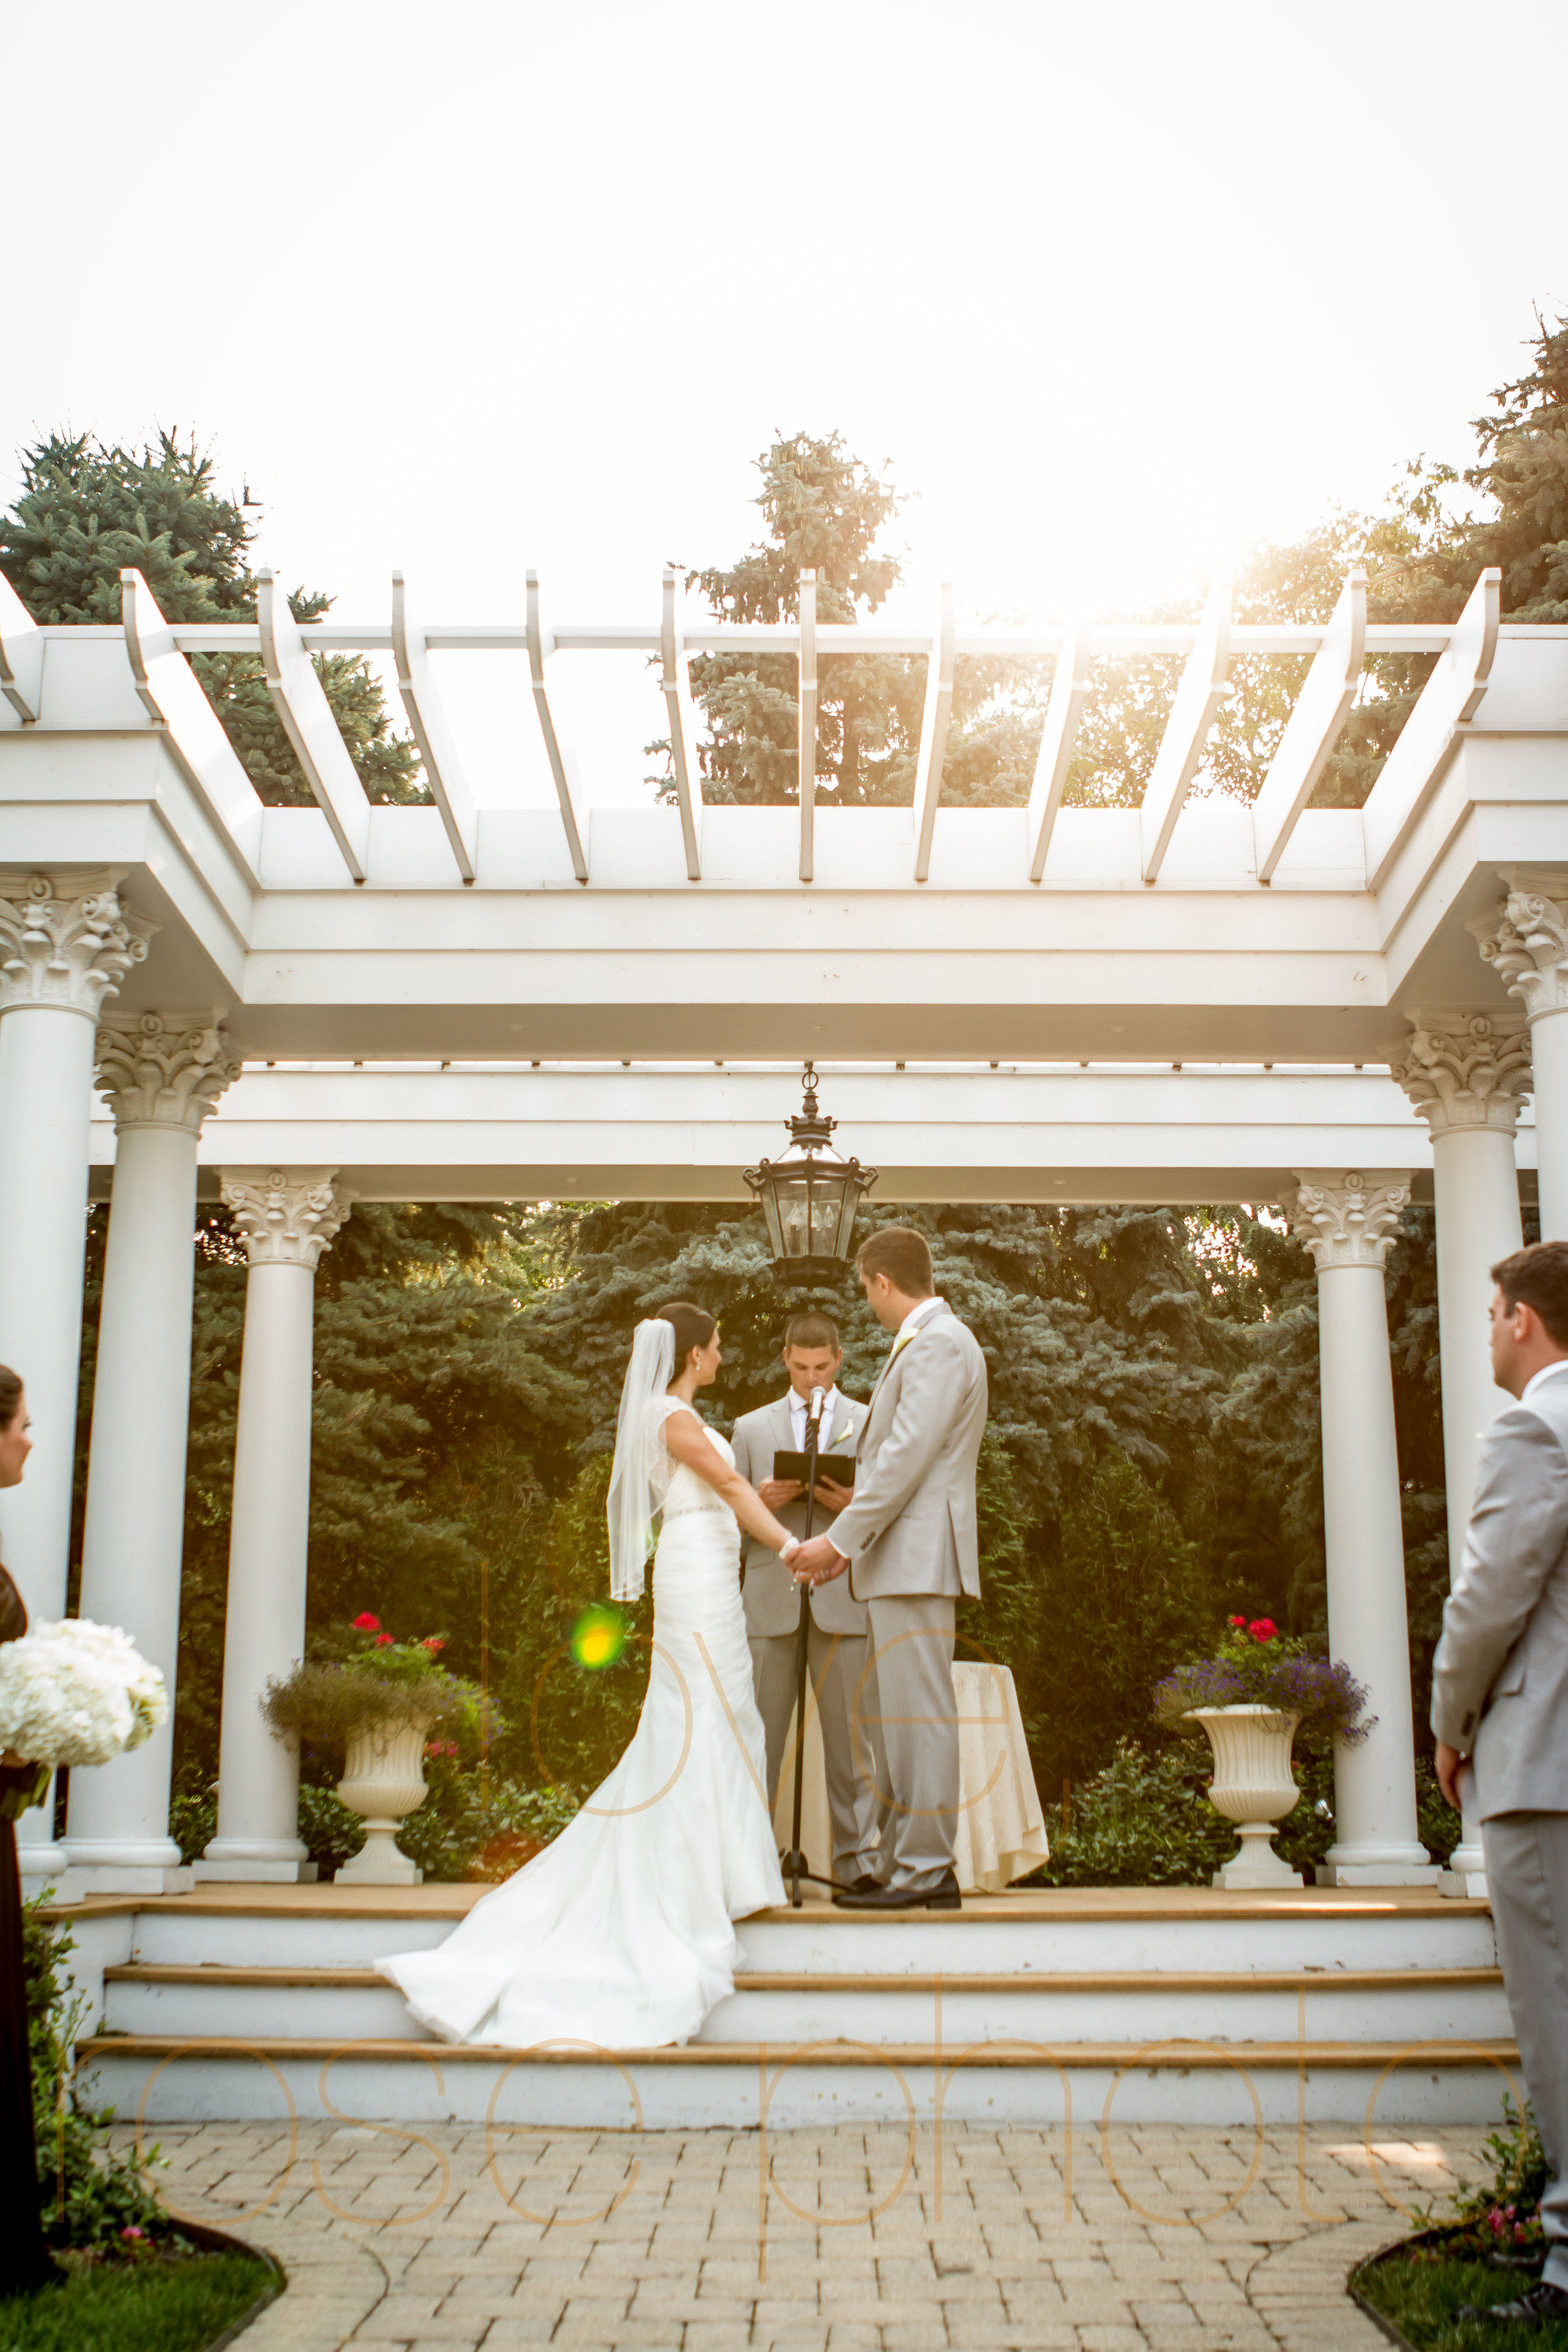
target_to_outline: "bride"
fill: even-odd
[[[478,1904],[441,1946],[377,1960],[421,2024],[447,2042],[520,2046],[580,2038],[610,2049],[685,2042],[732,1986],[740,1948],[731,1921],[785,1900],[765,1790],[764,1730],[755,1706],[739,1580],[738,1525],[788,1559],[796,1544],[736,1470],[730,1446],[697,1415],[695,1391],[712,1383],[722,1358],[717,1324],[702,1308],[681,1301],[637,1325],[623,1388],[608,1503],[611,1596],[628,1602],[641,1597],[655,1512],[662,1514],[655,1561],[652,1664],[637,1732],[615,1769],[552,1844]]]

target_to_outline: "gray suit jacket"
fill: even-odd
[[[749,1636],[795,1634],[799,1623],[800,1592],[780,1559],[756,1538],[743,1538],[743,1602]],[[796,1450],[788,1396],[737,1420],[731,1441],[738,1468],[754,1487],[772,1475],[774,1452]],[[862,1635],[868,1626],[865,1606],[851,1595],[845,1579],[837,1579],[813,1592],[812,1609],[815,1621],[828,1632]],[[868,1408],[841,1394],[836,1408],[832,1431],[825,1432],[821,1451],[855,1454]],[[805,1521],[805,1496],[775,1513],[794,1536],[804,1536]],[[813,1534],[831,1532],[837,1517],[818,1500],[814,1509]]]
[[[1443,1634],[1435,1656],[1432,1725],[1437,1739],[1473,1755],[1479,1817],[1520,1811],[1568,1811],[1568,1372],[1548,1381],[1528,1403],[1505,1410],[1485,1433],[1460,1572],[1445,1607]]]
[[[859,1447],[856,1494],[831,1530],[834,1542],[850,1559],[847,1581],[858,1600],[901,1594],[980,1594],[974,1471],[987,1417],[988,1384],[984,1353],[967,1327],[941,1301],[933,1313],[892,1354],[873,1397]]]

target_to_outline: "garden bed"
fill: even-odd
[[[1394,2343],[1411,2352],[1478,2352],[1527,2338],[1532,2352],[1568,2352],[1568,2321],[1546,2323],[1525,2332],[1480,2320],[1459,2320],[1454,2316],[1460,2305],[1499,2303],[1516,2298],[1539,2280],[1544,2250],[1540,2246],[1513,2254],[1498,2252],[1474,2226],[1457,2225],[1426,2230],[1384,2251],[1352,2272],[1347,2286],[1352,2298]]]
[[[172,2243],[132,2262],[64,2255],[65,2277],[60,2286],[0,2300],[0,2352],[222,2352],[283,2289],[284,2275],[273,2259],[220,2232],[183,2223],[183,2245]]]

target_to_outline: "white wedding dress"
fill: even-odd
[[[739,1533],[734,1515],[705,1481],[669,1455],[662,1435],[668,1413],[694,1409],[663,1395],[649,1405],[651,1489],[664,1507],[654,1568],[654,1632],[649,1680],[637,1731],[616,1768],[552,1843],[479,1903],[439,1948],[378,1959],[377,1969],[401,1990],[415,2018],[443,2041],[522,2048],[543,2041],[585,2040],[613,2050],[685,2042],[732,1986],[741,1948],[731,1921],[785,1900],[772,1822],[766,1807],[764,1730],[753,1700],[750,1656],[739,1583]],[[714,1448],[732,1461],[726,1441],[709,1430]]]

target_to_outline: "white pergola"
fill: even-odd
[[[1431,1874],[1416,1835],[1398,1476],[1381,1266],[1411,1193],[1436,1200],[1450,1528],[1463,1528],[1480,1432],[1498,1407],[1482,1339],[1489,1262],[1520,1243],[1520,1171],[1537,1183],[1545,1232],[1568,1232],[1568,635],[1500,624],[1499,575],[1487,572],[1451,628],[1371,627],[1358,574],[1324,625],[1233,626],[1222,592],[1196,625],[955,633],[950,593],[928,634],[817,626],[809,573],[796,625],[693,625],[668,575],[647,623],[544,626],[532,575],[520,624],[418,625],[396,574],[388,622],[297,624],[265,572],[257,625],[171,628],[136,573],[124,573],[122,628],[37,628],[0,581],[0,1357],[25,1373],[39,1444],[26,1481],[0,1504],[6,1556],[36,1615],[58,1614],[66,1590],[86,1198],[110,1197],[83,1559],[82,1611],[124,1623],[172,1677],[177,1633],[195,1197],[223,1192],[250,1254],[235,1483],[218,1833],[200,1870],[216,1879],[297,1876],[294,1766],[259,1721],[257,1692],[300,1651],[304,1620],[313,1270],[355,1198],[745,1198],[737,1171],[776,1140],[801,1059],[817,1060],[828,1105],[891,1201],[1284,1201],[1319,1267],[1331,1638],[1373,1691],[1378,1729],[1340,1765],[1335,1877],[1345,1885],[1413,1883]],[[703,808],[688,678],[689,656],[721,647],[793,654],[799,663],[804,786],[798,809]],[[550,664],[563,652],[651,655],[674,748],[675,805],[587,808],[550,709]],[[841,811],[814,788],[819,662],[875,650],[925,656],[929,677],[913,808]],[[997,652],[1057,658],[1029,807],[943,809],[942,775],[955,663]],[[155,1891],[170,1868],[167,1736],[75,1785],[63,1850],[41,1811],[23,1826],[25,1866],[104,1890]],[[1142,809],[1064,809],[1061,796],[1097,655],[1178,651],[1185,666]],[[525,652],[557,807],[524,809],[461,751],[436,686],[448,659]],[[436,806],[370,807],[309,656],[390,652]],[[1250,804],[1194,793],[1235,655],[1312,656],[1281,743]],[[257,652],[316,806],[263,808],[187,663],[189,654]],[[1363,811],[1307,807],[1376,652],[1434,654],[1432,674]],[[1479,1843],[1468,1830],[1452,1884],[1479,1884]]]

